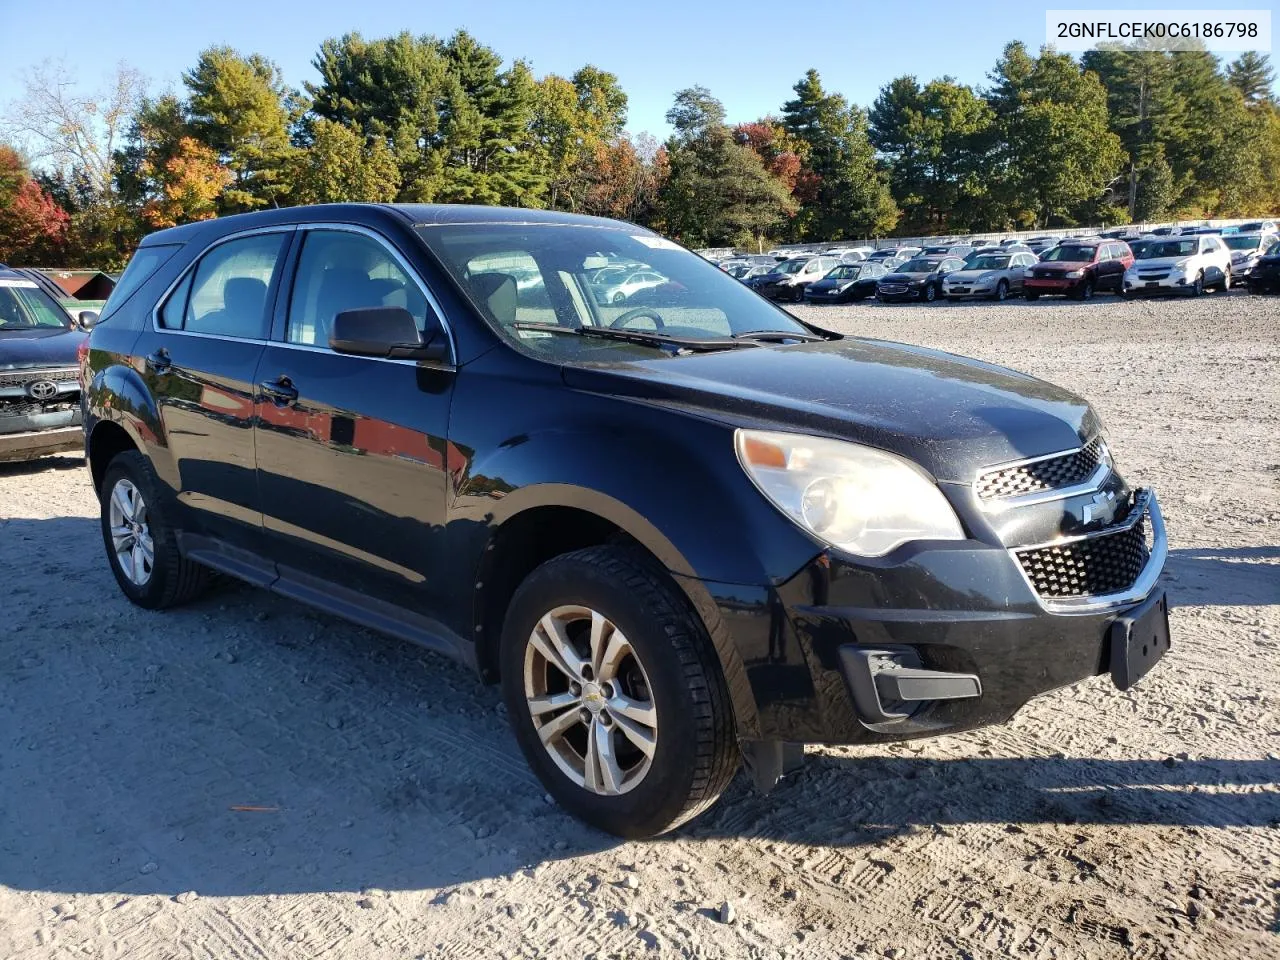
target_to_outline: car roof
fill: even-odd
[[[251,212],[185,224],[152,233],[143,240],[143,245],[183,243],[261,227],[307,222],[372,223],[394,219],[410,226],[456,224],[551,224],[587,226],[629,231],[646,235],[654,235],[652,230],[622,221],[555,211],[465,204],[381,204],[341,203],[298,206]]]

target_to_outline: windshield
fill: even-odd
[[[532,324],[566,329],[595,327],[693,340],[720,340],[768,331],[813,338],[803,325],[713,265],[662,237],[638,231],[560,224],[436,224],[418,226],[418,233],[482,314],[502,336],[525,351],[551,360],[613,360],[628,356],[663,356],[662,346],[593,337],[561,336],[552,330],[528,328]],[[613,274],[602,283],[594,280],[607,262],[623,260],[632,265],[620,275]],[[808,261],[798,259],[778,266],[797,264],[790,272]]]
[[[1073,262],[1087,262],[1092,261],[1097,247],[1072,244],[1063,244],[1045,253],[1041,258],[1044,261]]]
[[[807,258],[795,258],[783,262],[774,267],[772,272],[781,274],[792,275],[801,270],[809,261]]]
[[[70,318],[61,307],[32,281],[20,280],[0,280],[0,331],[40,329],[69,329],[72,325]]]
[[[1198,241],[1194,239],[1187,240],[1170,240],[1153,243],[1143,251],[1141,259],[1151,259],[1190,256],[1196,254],[1198,247]]]
[[[860,266],[854,265],[842,265],[836,267],[826,274],[825,279],[842,280],[852,280],[857,278],[861,270]]]
[[[898,273],[931,273],[938,267],[938,261],[925,259],[913,259],[896,268]]]
[[[1256,235],[1250,236],[1237,234],[1235,235],[1226,235],[1222,239],[1229,249],[1239,251],[1251,251],[1259,248],[1262,239],[1260,235]]]
[[[1000,270],[1009,268],[1010,256],[984,255],[973,259],[966,264],[966,269],[975,270]]]

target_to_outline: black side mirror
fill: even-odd
[[[79,312],[77,319],[77,324],[84,330],[91,330],[97,323],[100,315],[98,311],[87,310]]]
[[[369,307],[340,312],[334,318],[328,345],[337,353],[381,358],[438,361],[445,359],[448,353],[443,330],[430,322],[425,341],[418,330],[416,319],[403,307]]]

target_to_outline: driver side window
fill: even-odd
[[[339,312],[368,307],[404,307],[414,318],[420,331],[425,331],[431,309],[418,282],[404,270],[388,249],[371,237],[357,233],[334,230],[311,230],[306,232],[290,299],[286,338],[291,344],[327,346],[334,318]]]

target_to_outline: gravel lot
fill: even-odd
[[[103,556],[86,470],[73,458],[0,468],[0,568],[7,591],[0,634],[0,957],[330,958],[667,956],[980,958],[1015,957],[1280,958],[1280,301],[1235,292],[1189,301],[885,306],[797,310],[844,332],[920,343],[1019,367],[1093,399],[1128,478],[1158,487],[1171,533],[1172,654],[1132,692],[1122,694],[1101,677],[1038,699],[1006,727],[885,750],[810,748],[806,768],[767,797],[755,796],[741,775],[711,814],[660,842],[624,843],[581,826],[547,802],[508,734],[496,693],[450,662],[251,589],[228,585],[193,606],[161,615],[132,609],[117,591]]]

